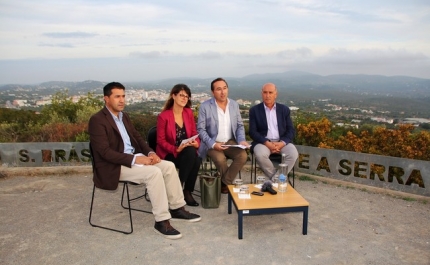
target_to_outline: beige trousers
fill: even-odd
[[[182,188],[175,166],[171,161],[161,160],[162,161],[154,165],[133,166],[130,168],[123,166],[121,168],[120,180],[125,180],[140,184],[145,184],[147,189],[152,206],[152,212],[157,222],[167,220],[171,218],[169,209],[176,209],[185,205]]]

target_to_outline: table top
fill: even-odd
[[[309,206],[309,202],[307,202],[290,184],[287,188],[287,191],[284,193],[278,192],[275,196],[267,192],[264,192],[264,196],[249,195],[252,197],[249,199],[242,199],[238,197],[238,192],[233,192],[234,185],[228,185],[229,192],[236,205],[238,210],[255,209],[281,208],[296,207],[305,206]],[[254,186],[256,184],[248,184],[250,194],[253,191],[260,191],[260,189]],[[273,189],[277,190],[276,188]]]

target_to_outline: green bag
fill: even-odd
[[[221,195],[221,178],[218,176],[200,176],[201,201],[201,204],[203,208],[218,208],[220,203]]]

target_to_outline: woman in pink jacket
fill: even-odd
[[[200,143],[199,137],[182,145],[182,141],[197,135],[196,125],[191,106],[191,90],[184,84],[177,84],[171,90],[169,97],[164,106],[163,110],[158,117],[157,124],[157,143],[156,152],[159,157],[166,160],[172,161],[179,170],[179,177],[183,186],[184,198],[188,206],[199,206],[192,196],[199,169],[201,163],[201,159],[197,153]]]

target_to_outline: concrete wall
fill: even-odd
[[[373,186],[391,189],[419,195],[430,196],[430,161],[425,161],[391,157],[344,151],[303,146],[297,146],[300,156],[295,168],[297,172],[305,173]],[[51,143],[0,143],[0,159],[3,167],[32,167],[55,166],[63,165],[68,166],[87,164],[91,161],[88,146],[88,142],[75,142],[69,143],[64,142]]]

